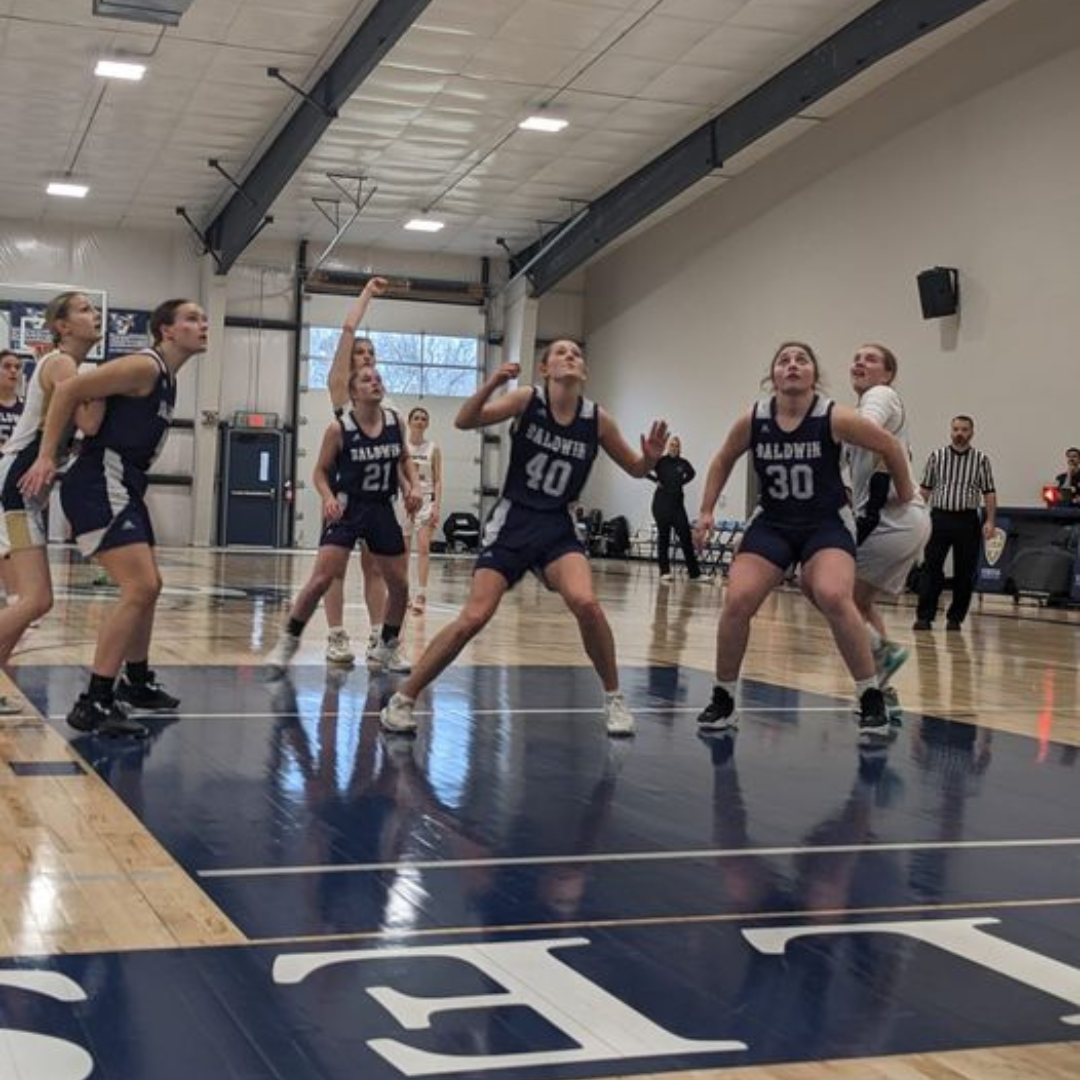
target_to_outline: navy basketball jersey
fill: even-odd
[[[403,450],[403,435],[397,412],[382,407],[383,424],[380,434],[374,437],[367,436],[360,427],[352,411],[348,410],[338,420],[342,430],[342,448],[337,457],[334,490],[347,496],[349,501],[370,502],[388,502],[398,491],[398,466]]]
[[[837,512],[847,504],[847,495],[841,475],[841,445],[832,437],[831,424],[832,400],[816,394],[808,411],[795,431],[787,432],[780,429],[775,417],[775,398],[759,401],[755,406],[751,421],[750,448],[759,484],[759,503],[767,519],[775,523],[802,526],[816,523],[825,515]]]
[[[151,393],[145,397],[114,395],[107,398],[104,417],[98,432],[84,440],[82,454],[110,450],[116,453],[125,463],[143,471],[148,470],[164,443],[172,416],[176,398],[176,382],[161,356],[153,348],[140,350],[140,355],[149,355],[159,367],[157,380]]]
[[[4,445],[11,436],[24,408],[24,399],[16,398],[14,402],[6,405],[0,402],[0,448]]]
[[[599,410],[595,403],[585,398],[579,399],[577,415],[567,426],[560,425],[551,414],[544,386],[536,386],[527,407],[514,422],[511,433],[511,456],[502,495],[513,503],[543,511],[563,509],[578,498],[587,479],[599,447]]]

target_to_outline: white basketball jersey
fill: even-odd
[[[899,394],[890,386],[881,385],[872,387],[863,393],[858,404],[858,411],[860,415],[876,423],[898,439],[905,451],[910,475],[911,448],[907,430],[905,409]],[[872,451],[850,445],[846,447],[852,489],[852,501],[856,512],[860,511],[869,498],[869,485],[874,472],[880,469],[882,463]],[[894,502],[896,494],[895,483],[891,483],[889,503]],[[917,492],[915,502],[921,503],[921,497]]]
[[[419,444],[408,442],[408,449],[412,459],[416,466],[419,478],[421,495],[425,497],[433,496],[435,492],[433,457],[436,450],[436,445],[431,439]]]
[[[3,446],[2,453],[6,455],[14,455],[27,447],[35,440],[43,425],[47,403],[41,383],[41,374],[47,362],[60,351],[54,350],[43,357],[36,365],[27,386],[24,409],[15,426],[11,436]]]

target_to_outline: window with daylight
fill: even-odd
[[[429,396],[468,397],[477,390],[480,379],[480,360],[479,338],[429,334],[371,331],[358,334],[370,337],[375,347],[379,370],[388,394],[410,397]],[[308,389],[325,389],[331,364],[340,333],[340,328],[311,326],[309,330]]]

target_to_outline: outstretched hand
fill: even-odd
[[[389,281],[385,278],[380,276],[376,276],[368,279],[364,289],[372,295],[377,296],[383,295],[387,290],[389,286]]]
[[[692,524],[692,539],[695,550],[700,553],[705,549],[715,524],[714,514],[710,513],[701,513]]]
[[[39,457],[18,482],[18,487],[24,498],[41,501],[47,493],[57,473],[56,463],[49,458]]]
[[[665,421],[659,420],[653,422],[647,435],[641,436],[641,450],[643,456],[651,467],[663,456],[668,442],[668,426]]]

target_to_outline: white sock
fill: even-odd
[[[715,679],[715,686],[725,691],[733,701],[736,699],[738,688],[738,679],[729,681]]]
[[[621,689],[617,688],[615,690],[611,691],[604,690],[604,694],[605,704],[623,696]]]
[[[878,683],[876,675],[869,678],[855,681],[855,688],[856,698],[860,700],[866,690],[873,688],[878,689]]]
[[[393,698],[397,700],[398,704],[412,705],[415,704],[415,699],[410,697],[401,691],[399,690],[394,693]]]
[[[328,632],[330,635],[334,635],[345,632],[345,627],[338,625],[340,626],[332,626],[328,628]]]

